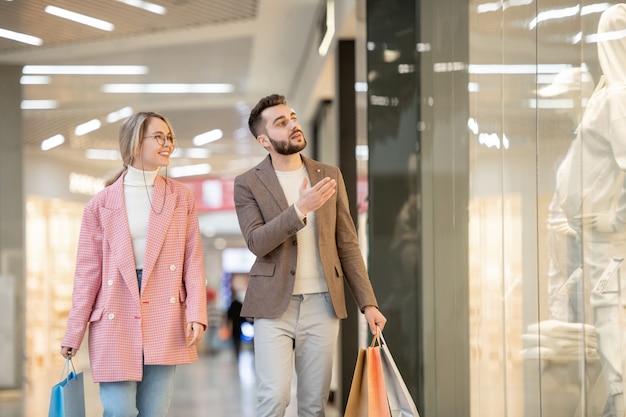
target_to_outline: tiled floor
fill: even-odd
[[[253,365],[253,353],[249,350],[243,351],[238,365],[230,350],[221,350],[212,354],[202,354],[198,362],[191,365],[178,366],[176,377],[176,386],[170,410],[169,417],[193,417],[197,416],[232,417],[254,417],[255,389],[255,381]],[[34,378],[28,385],[28,393],[22,396],[15,393],[0,393],[0,417],[38,417],[47,415],[50,385],[50,377],[54,381],[55,376]],[[85,382],[87,417],[97,417],[103,415],[99,402],[97,384],[93,384],[87,367],[82,366]],[[295,402],[293,398],[285,417],[296,417]],[[334,408],[329,406],[326,417],[339,417],[339,412]]]

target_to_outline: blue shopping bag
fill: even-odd
[[[52,387],[51,392],[49,412],[48,417],[85,417],[85,408],[84,389],[83,372],[77,374],[75,370],[74,365],[69,355],[66,359],[60,378],[60,382]]]

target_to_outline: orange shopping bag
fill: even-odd
[[[352,382],[344,415],[344,417],[391,417],[389,405],[387,399],[383,369],[382,364],[379,334],[372,341],[371,345],[366,349],[360,349],[358,355]]]

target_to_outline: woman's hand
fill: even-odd
[[[61,350],[61,355],[65,358],[69,357],[71,358],[75,356],[77,354],[78,350],[79,349],[74,349],[70,347],[67,347],[63,346]]]
[[[190,347],[196,345],[202,340],[202,336],[205,330],[204,326],[196,321],[191,323],[187,323],[186,334],[186,338],[190,337],[193,331],[193,337],[187,346]]]

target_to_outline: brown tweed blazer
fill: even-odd
[[[296,232],[304,227],[293,206],[289,206],[273,168],[269,154],[260,164],[235,178],[234,197],[239,224],[248,247],[257,257],[250,271],[250,279],[241,314],[245,317],[260,318],[276,318],[281,316],[287,307],[293,291],[297,259]],[[340,318],[347,317],[344,288],[345,279],[360,310],[369,305],[377,306],[377,302],[370,282],[359,246],[355,226],[349,211],[348,199],[343,178],[339,169],[302,156],[312,185],[327,176],[337,181],[337,192],[320,208],[316,211],[318,243],[325,276],[336,315]]]

